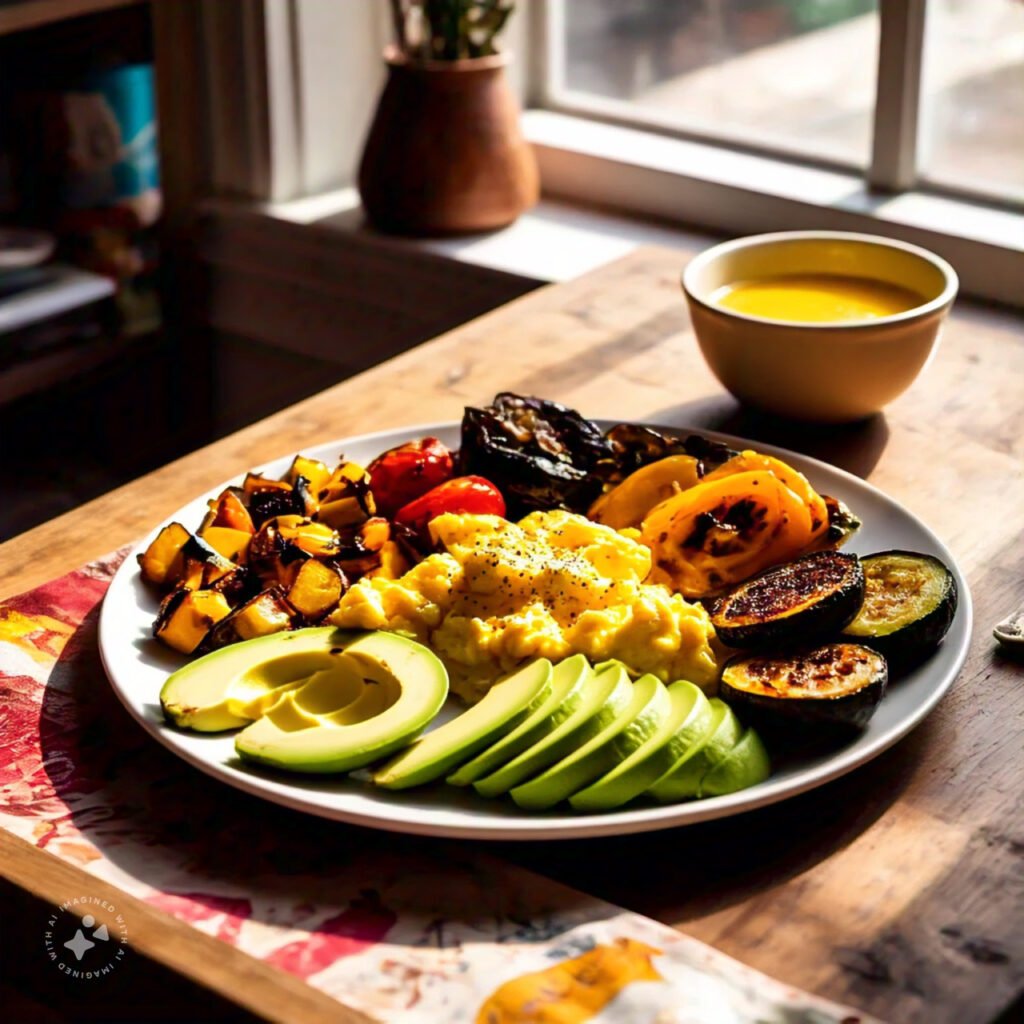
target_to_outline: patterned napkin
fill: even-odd
[[[99,605],[123,552],[0,604],[0,827],[254,957],[291,973],[348,1006],[388,1024],[579,1022],[684,1024],[867,1024],[874,1019],[781,984],[671,928],[498,861],[476,845],[396,836],[309,817],[266,803],[206,778],[150,739],[122,709],[103,675],[95,642]]]

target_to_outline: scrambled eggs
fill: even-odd
[[[445,514],[434,519],[429,529],[445,550],[429,556],[397,580],[365,577],[346,593],[330,621],[341,627],[399,631],[430,645],[449,669],[453,690],[470,703],[480,699],[494,680],[531,656],[557,660],[581,652],[593,662],[616,658],[637,674],[652,672],[666,682],[684,678],[708,689],[714,685],[719,671],[711,643],[714,633],[706,610],[661,586],[643,583],[651,568],[651,550],[625,534],[565,511],[533,512],[516,525],[496,516]]]

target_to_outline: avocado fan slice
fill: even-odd
[[[374,773],[372,780],[376,785],[391,789],[402,789],[433,781],[473,756],[476,752],[512,730],[546,700],[550,693],[552,669],[548,659],[538,659],[493,685],[479,702],[444,724],[429,732]]]
[[[342,648],[326,638],[327,650],[338,667],[314,673],[304,686],[286,692],[263,716],[235,735],[235,750],[244,760],[292,771],[311,773],[341,773],[365,766],[409,744],[432,721],[447,697],[449,677],[441,661],[427,647],[395,634],[374,632],[365,634]],[[269,646],[250,651],[250,657],[274,656]],[[359,695],[352,701],[353,679]]]
[[[669,708],[663,719],[643,744],[632,752],[609,772],[586,788],[571,796],[569,802],[576,810],[597,811],[610,810],[627,803],[642,793],[665,773],[694,742],[694,737],[702,737],[707,730],[712,714],[710,702],[696,685],[685,680],[672,683],[667,689]]]
[[[258,717],[286,691],[305,683],[314,672],[331,668],[339,651],[353,641],[354,634],[329,627],[314,627],[245,641],[210,653],[187,664],[169,676],[161,689],[160,700],[165,717],[176,726],[204,732],[215,732],[238,728]]]
[[[645,675],[635,682],[630,700],[617,717],[594,737],[534,778],[512,789],[510,794],[517,805],[526,810],[536,811],[549,809],[607,772],[641,745],[657,727],[667,708],[668,698],[665,686],[653,676]]]
[[[769,756],[759,736],[752,728],[748,728],[726,757],[710,768],[701,780],[698,796],[705,797],[724,795],[748,788],[761,782],[769,777],[771,769]]]
[[[685,752],[677,762],[647,790],[649,795],[660,802],[674,802],[698,796],[702,778],[714,765],[725,759],[738,742],[742,734],[742,727],[731,708],[718,698],[710,700],[714,715],[711,728],[703,743],[699,742]]]
[[[586,694],[593,671],[584,655],[576,654],[556,664],[552,670],[551,691],[546,700],[526,719],[492,746],[486,748],[448,777],[446,781],[451,785],[466,786],[497,769],[553,730],[574,712]]]
[[[496,797],[541,771],[599,733],[620,714],[632,695],[632,684],[624,668],[616,664],[591,677],[583,699],[574,711],[553,730],[499,769],[475,782],[474,787],[479,794],[486,797]]]

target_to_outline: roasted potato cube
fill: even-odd
[[[274,525],[283,539],[293,544],[308,554],[320,558],[328,558],[337,555],[341,550],[341,541],[337,532],[325,524],[300,516],[279,516],[274,520]]]
[[[200,532],[210,527],[224,527],[244,531],[251,535],[255,532],[255,527],[247,507],[240,496],[245,493],[236,488],[227,488],[218,498],[209,503],[210,513]]]
[[[289,482],[266,477],[259,473],[249,472],[244,479],[242,487],[243,492],[250,496],[260,493],[277,491],[288,492],[292,491],[292,486]]]
[[[207,527],[201,531],[200,537],[222,556],[235,564],[245,564],[249,547],[253,534],[247,531],[224,526],[214,526]]]
[[[370,551],[380,551],[386,542],[391,539],[391,523],[383,517],[374,517],[367,520],[359,529],[359,536],[363,547]]]
[[[297,487],[297,480],[301,477],[307,481],[310,493],[315,497],[326,487],[331,475],[331,471],[323,462],[305,457],[297,454],[288,472],[286,479],[293,487]]]
[[[368,474],[362,466],[349,462],[340,465],[332,474],[326,485],[315,495],[320,504],[318,520],[335,528],[356,525],[375,515],[375,507]]]
[[[318,621],[336,607],[345,589],[343,576],[338,568],[313,559],[303,563],[287,596],[289,603],[310,622]]]
[[[224,594],[211,590],[192,590],[181,586],[164,600],[154,626],[154,635],[167,645],[185,654],[191,654],[215,625],[232,612]]]
[[[142,555],[138,556],[142,576],[145,581],[158,586],[167,587],[174,586],[181,578],[184,566],[184,556],[181,551],[191,538],[189,531],[179,523],[173,523],[164,527]]]
[[[258,576],[248,566],[240,566],[210,584],[210,588],[224,594],[232,608],[236,608],[258,594],[262,589],[262,584]]]
[[[209,633],[203,641],[203,651],[224,647],[236,642],[290,629],[293,625],[294,613],[285,599],[285,593],[282,587],[273,586],[260,593],[219,622]]]
[[[398,579],[410,569],[411,565],[399,546],[395,541],[389,540],[384,543],[379,553],[380,561],[378,566],[370,570],[366,575],[370,577],[380,577],[386,579]]]

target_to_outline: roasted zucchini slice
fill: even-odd
[[[821,551],[770,569],[737,587],[713,605],[711,617],[718,636],[727,645],[741,648],[764,649],[799,644],[806,645],[835,634],[854,618],[864,598],[865,580],[860,561],[856,556],[832,551]]]
[[[884,655],[894,669],[906,669],[918,663],[940,643],[951,625],[958,603],[958,592],[955,579],[947,567],[933,556],[907,551],[894,550],[867,556],[861,560],[866,582],[865,598],[857,615],[843,630],[844,638],[870,647]]]
[[[741,655],[728,662],[723,672],[720,696],[739,716],[769,737],[795,741],[814,741],[853,733],[864,728],[884,695],[888,677],[886,660],[875,651],[854,643],[832,643],[796,653]]]

